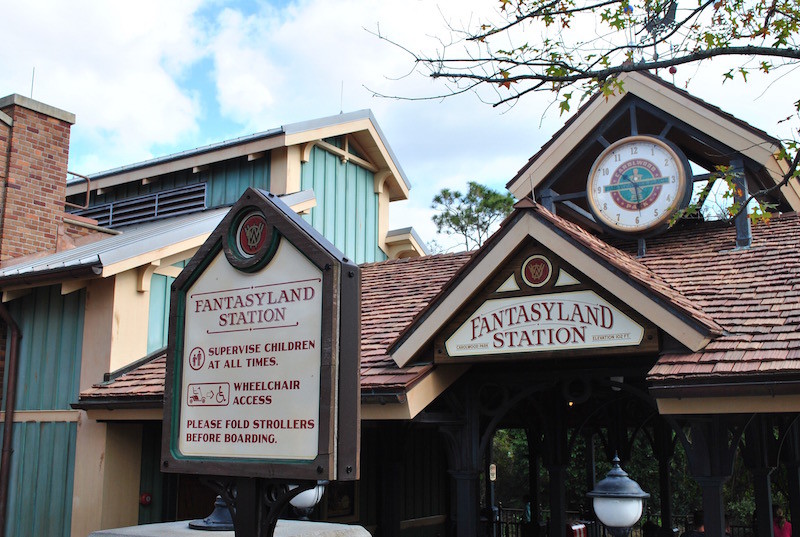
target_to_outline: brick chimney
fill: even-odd
[[[63,225],[70,132],[71,125],[75,123],[75,115],[20,95],[14,94],[0,99],[0,262],[33,253],[56,250],[59,233],[59,227]]]

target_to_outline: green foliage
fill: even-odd
[[[720,71],[721,82],[741,77],[746,83],[754,69],[777,76],[793,72],[800,58],[800,0],[558,0],[487,0],[496,6],[495,15],[474,19],[465,28],[452,28],[451,38],[438,41],[448,44],[428,55],[411,52],[407,47],[400,47],[413,56],[414,66],[429,76],[447,81],[445,94],[427,97],[436,99],[466,92],[478,93],[482,101],[495,105],[509,104],[532,92],[551,92],[561,114],[572,112],[574,103],[597,93],[607,97],[625,92],[618,78],[624,72],[649,71],[687,64],[706,69],[717,68],[709,60],[720,57],[727,59]],[[788,170],[779,184],[753,196],[758,198],[796,178],[800,163],[797,146],[786,142],[785,160]],[[746,208],[753,221],[769,220],[770,208],[757,202],[729,206],[733,215]],[[796,121],[800,118],[799,100],[787,120]]]
[[[512,101],[532,91],[553,91],[569,102],[568,87],[579,86],[585,94],[608,88],[607,81],[626,71],[644,71],[689,63],[697,63],[716,57],[734,58],[738,65],[721,76],[728,78],[735,72],[746,78],[754,57],[763,72],[794,65],[800,57],[797,43],[800,32],[800,2],[796,0],[727,0],[690,2],[686,0],[609,0],[598,2],[591,0],[496,0],[496,15],[478,19],[470,26],[453,30],[452,44],[431,56],[413,55],[416,65],[427,70],[431,77],[448,79],[454,94],[483,84],[502,89],[493,95],[495,104]]]
[[[438,232],[450,235],[459,235],[462,239],[466,250],[470,250],[481,246],[491,233],[494,224],[509,214],[513,210],[514,199],[512,195],[508,193],[502,194],[470,180],[467,192],[463,194],[456,190],[444,189],[433,198],[431,207],[439,212],[432,217]]]
[[[524,429],[501,429],[495,434],[493,446],[493,461],[497,466],[497,478],[495,492],[496,501],[504,507],[519,509],[523,507],[522,500],[523,495],[528,493],[529,468],[526,433]]]

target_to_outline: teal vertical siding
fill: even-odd
[[[306,217],[308,222],[351,259],[358,263],[381,261],[387,259],[385,254],[378,246],[378,195],[374,192],[373,175],[370,171],[350,162],[343,163],[339,157],[315,146],[311,153],[309,162],[303,164],[301,179],[301,189],[313,189],[316,197],[317,204]]]
[[[158,274],[154,274],[151,279],[150,290],[148,329],[147,352],[148,354],[166,346],[168,335],[168,316],[170,300],[170,288],[174,278]]]
[[[17,410],[68,410],[78,396],[85,298],[85,290],[62,296],[58,286],[33,289],[32,293],[9,303],[9,311],[21,329],[22,337],[20,341],[16,406]],[[68,422],[16,422],[14,428],[6,527],[6,535],[30,535],[69,536],[71,523],[72,495],[77,424]]]
[[[77,401],[80,376],[80,367],[85,299],[85,290],[61,296],[60,285],[33,289],[30,294],[11,302],[8,309],[20,328],[22,335],[19,351],[18,380],[15,405],[17,410],[70,410],[70,404]]]
[[[5,535],[65,537],[70,536],[74,466],[77,427],[77,423],[14,423],[13,447]]]
[[[119,201],[205,182],[207,186],[206,197],[206,207],[210,208],[230,205],[237,201],[247,187],[251,187],[269,190],[270,184],[270,157],[268,153],[264,158],[248,161],[246,156],[215,163],[207,170],[194,174],[191,169],[180,171],[159,176],[157,180],[144,184],[136,182],[121,185],[107,190],[103,190],[103,194],[97,195],[93,192],[90,199],[90,206]]]
[[[161,422],[143,424],[142,439],[141,474],[140,479],[140,493],[151,493],[152,500],[151,504],[146,506],[140,505],[139,509],[138,524],[150,524],[164,521],[164,476],[160,471],[161,439]]]

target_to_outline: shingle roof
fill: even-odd
[[[756,374],[771,378],[791,376],[800,378],[800,217],[793,213],[774,218],[770,223],[754,227],[752,248],[735,250],[735,227],[723,222],[700,223],[684,229],[674,229],[658,238],[647,239],[647,256],[638,259],[628,252],[635,251],[635,244],[620,243],[619,249],[538,207],[533,209],[564,233],[682,311],[717,336],[702,352],[663,354],[648,376],[652,383],[663,385],[714,380],[733,383],[754,378]],[[388,347],[471,258],[473,254],[463,253],[395,260],[362,266],[362,348],[361,385],[364,394],[396,393],[407,389],[434,367],[430,364],[417,364],[399,369],[387,352]],[[163,394],[164,362],[163,355],[108,382],[98,385],[81,393],[81,402],[151,398]]]
[[[470,253],[460,253],[401,259],[362,265],[362,335],[361,387],[364,394],[396,393],[404,391],[425,375],[433,367],[429,364],[415,365],[400,370],[386,352],[389,345],[414,316],[436,295],[441,288],[470,258]],[[163,397],[166,356],[162,353],[143,361],[142,365],[81,392],[80,404],[102,402],[124,405],[126,401],[137,401],[154,396]]]
[[[725,328],[725,334],[713,341],[700,353],[664,354],[650,372],[649,381],[662,384],[715,379],[729,381],[755,375],[800,374],[800,217],[791,212],[754,227],[752,246],[747,249],[735,249],[735,227],[723,222],[711,223],[678,231],[648,241],[647,254],[641,261]]]
[[[557,217],[540,205],[532,204],[533,210],[605,261],[615,267],[626,277],[635,281],[652,293],[657,295],[688,316],[696,323],[703,326],[711,335],[722,335],[723,329],[717,321],[696,303],[689,299],[677,288],[659,272],[651,268],[644,258],[638,258],[607,243],[577,225],[562,218]]]
[[[441,289],[469,259],[471,254],[462,253],[401,259],[380,263],[367,264],[362,267],[362,348],[361,381],[362,391],[390,391],[410,386],[425,372],[431,368],[431,364],[415,365],[400,369],[386,351],[389,346],[409,323],[436,295]]]

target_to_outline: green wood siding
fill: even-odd
[[[121,185],[105,190],[99,195],[92,193],[90,200],[90,206],[119,201],[153,193],[165,191],[203,182],[207,183],[206,200],[206,207],[211,208],[230,205],[237,201],[247,187],[253,187],[268,190],[270,186],[270,160],[269,155],[249,162],[246,156],[212,164],[209,169],[199,173],[192,173],[191,169],[158,176],[157,180],[143,184],[139,181]],[[74,198],[81,202],[83,194]]]
[[[77,401],[79,387],[85,296],[84,290],[61,296],[60,285],[33,289],[30,294],[11,302],[8,309],[22,331],[19,349],[18,380],[15,405],[17,410],[70,410],[70,404]]]
[[[11,461],[7,515],[5,534],[11,536],[70,536],[75,451],[77,428],[77,423],[14,423],[13,443],[13,455]]]
[[[139,509],[138,524],[150,524],[164,521],[164,475],[160,472],[161,440],[161,422],[144,424],[142,434],[142,454],[141,463],[140,494],[146,492],[151,494],[152,498],[151,504],[147,506],[140,505]]]
[[[166,346],[168,337],[168,316],[170,301],[170,287],[175,278],[157,274],[154,274],[151,279],[150,292],[148,330],[147,351],[148,354]]]
[[[349,258],[358,263],[381,261],[386,259],[386,254],[378,247],[378,196],[374,191],[373,173],[350,162],[343,163],[339,157],[318,147],[313,147],[308,163],[303,164],[301,175],[301,189],[313,189],[318,203],[305,218],[316,229],[320,232]]]
[[[31,293],[10,303],[8,309],[22,331],[22,338],[20,342],[16,406],[17,410],[68,410],[78,397],[85,298],[85,290],[62,296],[58,286],[33,289]],[[77,424],[64,422],[14,423],[6,531],[7,535],[30,535],[69,536],[71,523],[72,495]]]

